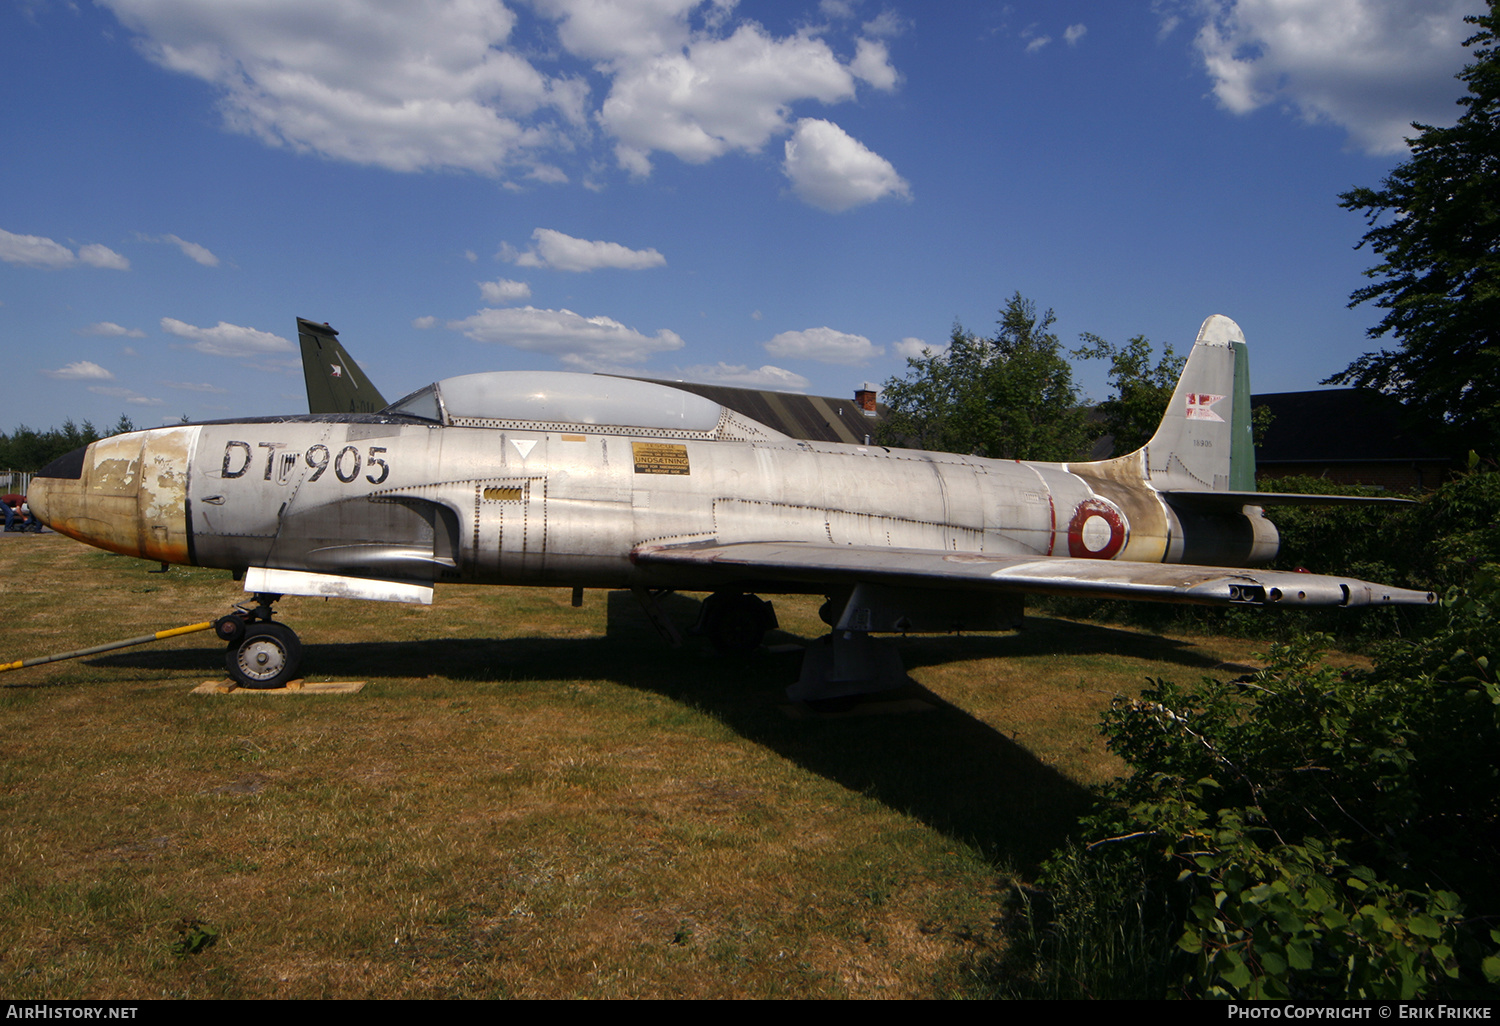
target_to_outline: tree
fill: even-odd
[[[1056,320],[1052,309],[1038,317],[1034,303],[1015,292],[1002,311],[995,337],[983,338],[955,323],[947,350],[908,359],[908,376],[886,381],[883,396],[892,413],[879,432],[882,442],[993,458],[1062,461],[1079,458],[1089,439],[1087,422],[1057,336],[1048,330]]]
[[[54,428],[41,433],[22,424],[11,435],[0,433],[0,468],[34,472],[60,456],[98,440],[101,436],[90,421],[85,420],[81,428],[69,418],[60,429]]]
[[[1464,445],[1492,455],[1500,451],[1500,60],[1494,47],[1500,28],[1500,0],[1488,0],[1489,13],[1464,19],[1481,29],[1465,42],[1475,58],[1459,75],[1469,92],[1458,101],[1466,110],[1451,129],[1413,124],[1420,134],[1410,141],[1412,156],[1387,177],[1380,189],[1356,188],[1340,196],[1343,208],[1364,212],[1369,229],[1360,242],[1380,256],[1381,262],[1364,273],[1375,282],[1352,293],[1350,307],[1369,302],[1388,312],[1369,333],[1371,338],[1392,335],[1401,348],[1366,354],[1325,382],[1372,387],[1391,394],[1461,429]]]
[[[1114,437],[1114,455],[1130,453],[1144,446],[1154,434],[1166,411],[1186,358],[1176,356],[1169,344],[1154,367],[1151,363],[1152,345],[1144,335],[1133,336],[1123,347],[1117,347],[1096,334],[1085,332],[1080,337],[1085,345],[1071,353],[1077,359],[1107,359],[1112,362],[1108,377],[1117,394],[1097,405],[1096,410],[1102,417],[1106,432]]]

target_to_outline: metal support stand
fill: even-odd
[[[630,589],[641,605],[651,623],[662,637],[674,648],[682,648],[683,640],[680,632],[658,603],[657,596],[671,593],[665,590],[653,591],[638,587]]]
[[[792,701],[812,701],[885,692],[910,683],[894,641],[873,638],[869,633],[857,631],[834,631],[809,645],[804,656],[799,681],[787,689],[786,694]]]

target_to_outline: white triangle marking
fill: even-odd
[[[535,439],[511,439],[511,443],[515,447],[523,461],[528,457],[536,443]]]

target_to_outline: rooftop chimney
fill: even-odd
[[[877,416],[877,406],[878,388],[874,383],[866,382],[854,393],[855,399],[864,415],[872,418]]]

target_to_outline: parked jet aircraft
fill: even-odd
[[[327,364],[328,389],[307,373],[316,413],[164,427],[104,439],[51,463],[32,480],[30,505],[50,527],[89,544],[150,560],[231,569],[257,602],[217,621],[230,675],[247,687],[277,687],[295,674],[301,651],[296,634],[272,617],[272,604],[287,593],[430,603],[436,582],[630,588],[655,612],[653,593],[666,589],[709,592],[701,626],[720,649],[749,649],[776,623],[764,593],[827,594],[824,617],[834,631],[810,651],[795,698],[869,690],[887,658],[871,645],[871,633],[1004,629],[1019,622],[1025,593],[1076,594],[1159,601],[1270,606],[1429,604],[1434,595],[1344,578],[1235,568],[1273,558],[1279,539],[1262,506],[1351,499],[1255,493],[1246,344],[1236,323],[1217,314],[1204,321],[1160,428],[1141,451],[1101,462],[1050,464],[797,440],[687,390],[628,378],[556,372],[493,372],[446,378],[375,412],[359,412],[355,392],[379,398],[325,325],[298,320],[310,366]]]

